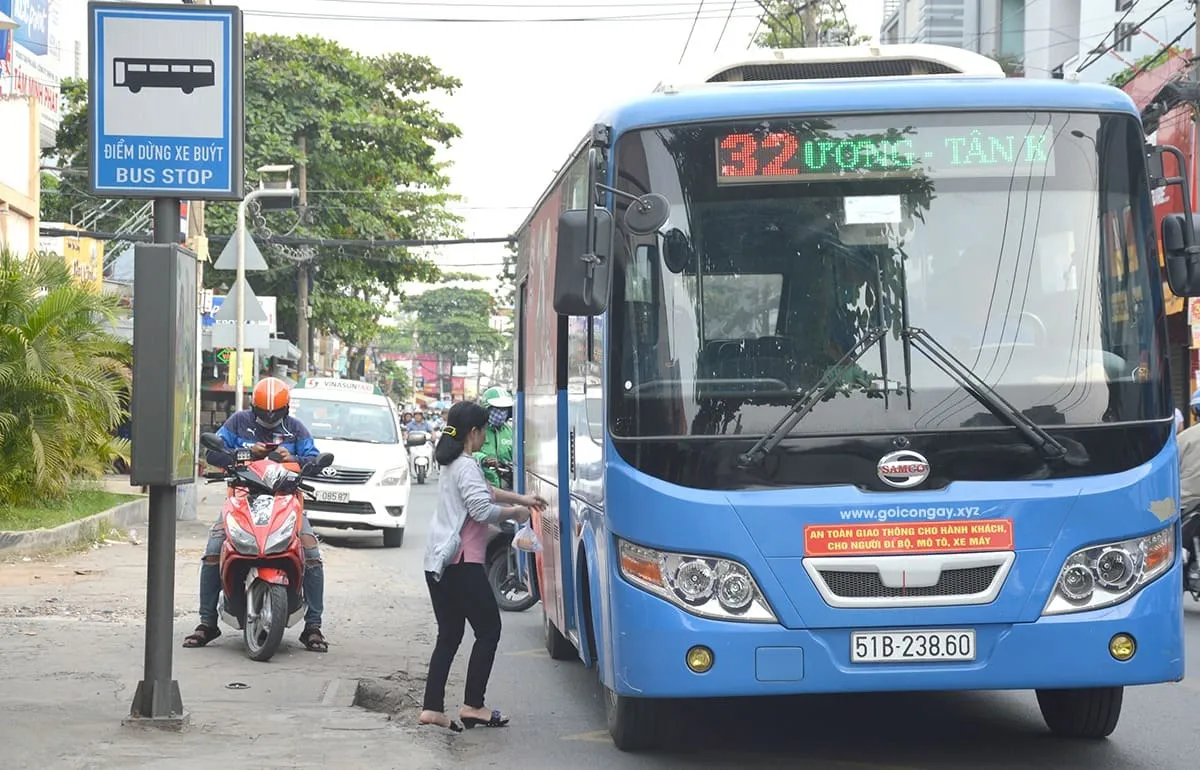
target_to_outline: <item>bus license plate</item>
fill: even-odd
[[[350,495],[346,492],[322,491],[316,491],[315,496],[316,500],[321,502],[336,503],[348,503],[350,500]]]
[[[975,636],[974,630],[919,630],[872,632],[852,632],[851,637],[851,661],[855,663],[948,661],[972,661],[976,659]]]

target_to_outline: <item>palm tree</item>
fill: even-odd
[[[125,417],[124,407],[130,387],[131,346],[108,331],[116,306],[114,299],[75,283],[61,257],[41,254],[22,258],[9,250],[0,250],[0,504],[17,504],[63,498],[77,478],[98,476],[118,456],[127,454],[126,443],[115,438],[112,433]]]

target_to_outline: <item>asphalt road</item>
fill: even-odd
[[[825,696],[681,703],[664,751],[626,755],[613,747],[605,729],[603,705],[594,671],[577,664],[552,662],[543,650],[539,605],[524,613],[503,615],[504,633],[489,693],[489,704],[512,715],[512,726],[503,730],[477,730],[444,739],[453,763],[468,767],[581,768],[790,767],[865,768],[1012,768],[1016,767],[1093,768],[1195,768],[1200,762],[1200,734],[1189,714],[1200,705],[1200,687],[1193,678],[1179,684],[1127,689],[1122,721],[1111,739],[1094,744],[1054,740],[1046,732],[1032,692],[995,692]],[[356,547],[366,567],[408,581],[419,575],[427,520],[433,506],[435,485],[415,488],[406,541],[401,551],[380,548],[376,539],[328,537],[328,545]],[[1200,605],[1187,607],[1188,657],[1193,661],[1200,652]],[[459,676],[465,667],[469,634],[455,666]],[[451,709],[459,696],[453,681],[446,702]]]

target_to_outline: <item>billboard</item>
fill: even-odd
[[[57,5],[59,0],[0,0],[0,11],[13,18],[20,25],[14,32],[0,32],[0,95],[19,94],[32,97],[40,104],[41,140],[42,148],[53,147],[60,122],[60,79],[57,73],[60,43],[54,29],[58,22]]]
[[[39,250],[56,254],[63,258],[70,272],[80,284],[97,292],[103,289],[104,242],[89,237],[61,236],[39,238]],[[77,229],[68,224],[47,222],[45,226],[62,229]]]
[[[41,56],[50,55],[50,24],[52,0],[7,0],[11,6],[11,11],[7,14],[20,25],[14,32],[13,41],[34,55]]]

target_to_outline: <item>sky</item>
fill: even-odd
[[[451,209],[464,218],[464,234],[473,237],[503,237],[515,231],[593,122],[607,106],[648,92],[680,64],[699,64],[709,57],[746,50],[758,24],[755,0],[612,0],[608,2],[578,0],[242,0],[246,32],[321,35],[367,55],[397,52],[428,56],[440,69],[459,78],[464,85],[452,96],[432,100],[463,133],[442,156],[450,164],[451,191],[463,199]],[[444,270],[473,272],[491,277],[499,272],[505,248],[499,244],[442,247],[430,255]],[[86,0],[60,0],[59,22],[64,74],[72,74],[74,40],[86,41]],[[884,0],[845,0],[846,13],[862,34],[878,35]],[[577,22],[530,22],[550,18],[589,19]]]

